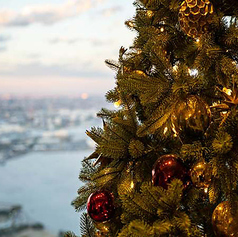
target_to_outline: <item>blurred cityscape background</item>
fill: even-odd
[[[9,159],[24,155],[30,152],[49,151],[69,151],[86,150],[91,148],[94,146],[83,136],[85,128],[91,125],[99,126],[96,116],[97,109],[104,105],[107,106],[103,97],[93,97],[85,99],[79,98],[58,97],[54,98],[40,98],[36,99],[30,98],[8,98],[0,97],[0,163],[4,164]]]
[[[81,160],[93,151],[94,143],[85,135],[85,130],[93,126],[101,126],[101,121],[95,115],[102,107],[113,108],[113,106],[105,102],[104,94],[114,86],[114,73],[103,64],[106,58],[117,59],[120,46],[130,47],[134,35],[124,25],[124,21],[132,17],[134,12],[132,1],[123,0],[119,2],[114,0],[9,0],[2,4],[0,10],[0,158],[0,237],[55,237],[62,236],[63,232],[69,230],[79,234],[79,224],[80,214],[75,212],[70,203],[76,197],[78,188],[82,185],[78,179]]]

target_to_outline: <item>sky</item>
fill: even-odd
[[[118,59],[118,53],[121,46],[128,47],[132,45],[135,34],[128,29],[123,23],[135,14],[135,10],[133,6],[133,0],[30,0],[10,0],[6,1],[0,0],[2,2],[0,10],[0,95],[44,97],[47,96],[66,96],[95,95],[105,94],[107,90],[113,89],[115,81],[115,73],[105,66],[104,59]]]

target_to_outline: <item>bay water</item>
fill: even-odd
[[[78,178],[82,159],[92,153],[93,150],[87,150],[70,152],[38,152],[30,153],[14,159],[8,160],[5,164],[0,166],[0,205],[13,205],[17,204],[23,206],[23,214],[25,219],[30,222],[41,222],[49,232],[56,234],[60,231],[65,231],[69,230],[79,234],[79,227],[80,213],[77,213],[71,205],[71,201],[77,196],[77,189],[83,185]]]

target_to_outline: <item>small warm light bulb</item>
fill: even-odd
[[[167,133],[168,129],[168,127],[165,127],[164,130],[164,135]]]
[[[144,72],[140,70],[136,70],[135,72],[140,75],[145,75],[145,73]]]
[[[177,132],[174,124],[172,124],[172,130],[174,133],[174,137],[177,137],[178,135],[178,133]]]
[[[232,94],[232,90],[225,87],[223,89],[223,93],[224,91],[227,95],[231,95]]]
[[[196,43],[199,43],[200,41],[200,39],[198,37],[196,40]]]
[[[204,188],[204,193],[207,194],[208,192],[208,188]]]
[[[119,108],[121,104],[121,100],[118,100],[118,101],[114,103],[114,106],[115,108]]]
[[[128,67],[124,66],[123,69],[123,71],[128,73],[129,71],[130,73],[130,69]]]
[[[190,69],[189,67],[188,72],[190,75],[191,76],[197,76],[198,74],[198,70],[196,69]]]
[[[176,65],[174,66],[173,67],[173,71],[176,72],[178,71],[178,66]]]
[[[194,69],[193,72],[194,75],[198,75],[199,71],[196,69]]]
[[[147,12],[147,16],[150,17],[152,17],[154,15],[153,11],[149,10]]]
[[[126,23],[128,26],[133,28],[134,26],[134,22],[130,21],[127,21]]]
[[[105,226],[103,226],[102,231],[103,232],[107,233],[109,231],[109,227]]]
[[[132,190],[133,189],[135,185],[132,179],[130,186]]]
[[[225,111],[222,111],[221,114],[223,115],[225,115],[229,112]]]
[[[160,30],[162,32],[164,32],[165,28],[164,30],[164,27],[161,27]]]
[[[133,27],[134,26],[133,22],[129,22],[129,26]]]

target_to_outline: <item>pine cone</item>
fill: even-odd
[[[213,4],[208,0],[185,0],[181,5],[179,13],[179,19],[180,25],[182,29],[187,35],[191,37],[196,38],[200,36],[204,33],[208,31],[209,25],[211,22],[212,16],[214,11],[213,10]]]

